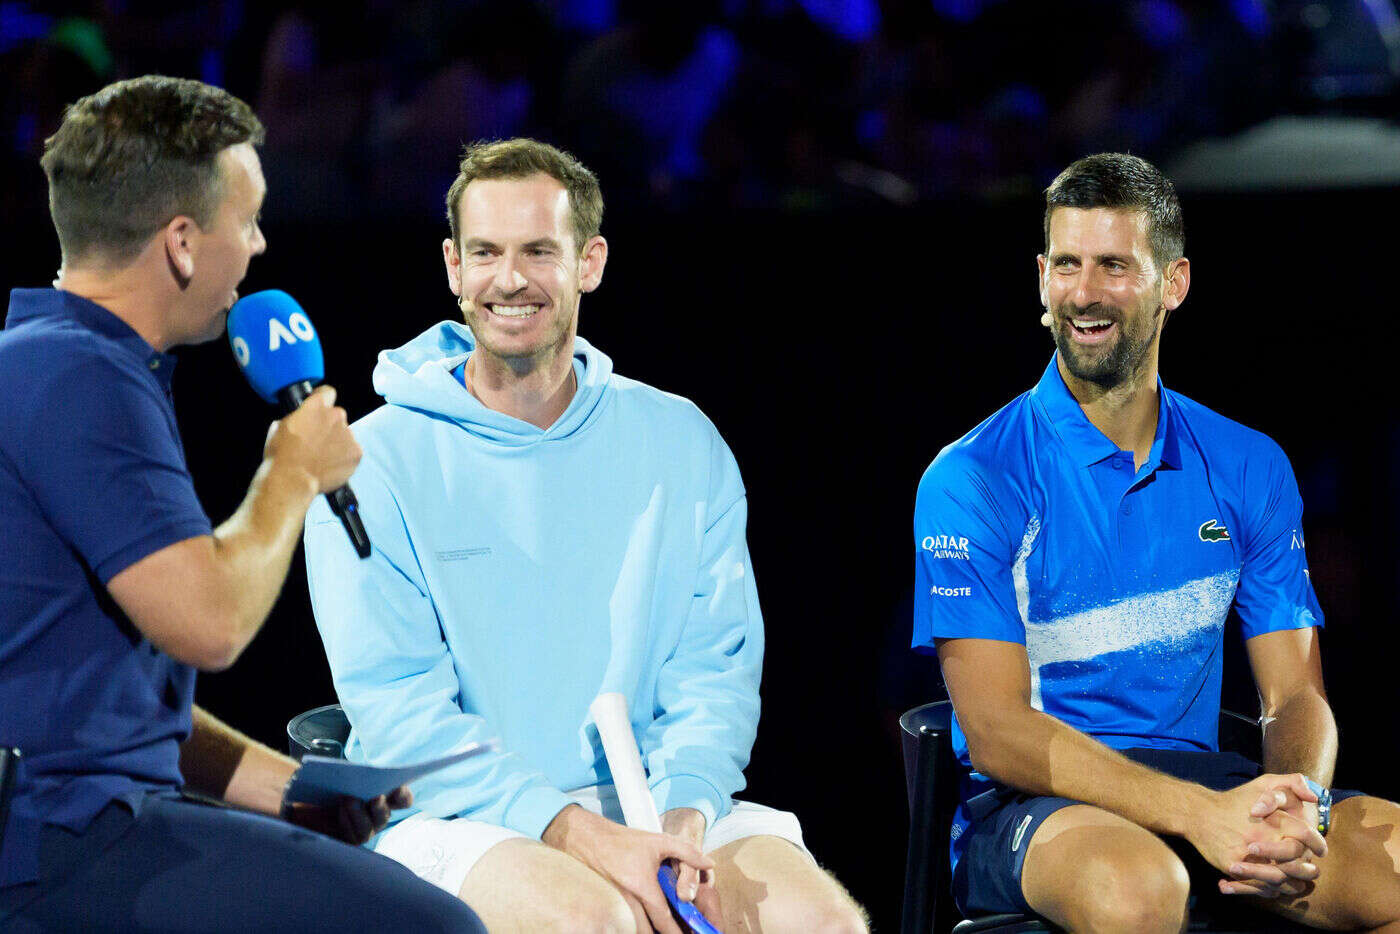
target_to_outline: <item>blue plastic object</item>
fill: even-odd
[[[301,306],[286,291],[265,289],[242,298],[230,309],[227,328],[229,340],[236,359],[245,376],[256,392],[267,402],[277,404],[279,390],[300,382],[319,383],[324,377],[324,361],[318,334]]]
[[[664,863],[658,870],[658,882],[675,915],[691,934],[722,934],[692,903],[681,900],[676,892],[677,873],[673,866]]]

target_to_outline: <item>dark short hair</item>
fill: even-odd
[[[571,211],[571,226],[576,249],[581,253],[586,243],[600,233],[603,210],[603,199],[597,177],[574,156],[549,144],[527,138],[513,138],[505,140],[475,142],[465,147],[459,166],[459,173],[449,189],[446,199],[447,215],[453,242],[459,243],[458,209],[463,192],[472,181],[479,179],[522,179],[538,174],[548,175],[560,183],[567,192]]]
[[[1056,208],[1110,208],[1140,211],[1148,217],[1147,232],[1155,264],[1163,271],[1169,263],[1184,256],[1184,227],[1180,203],[1172,182],[1153,165],[1140,157],[1119,153],[1101,153],[1079,159],[1066,168],[1045,191],[1044,232],[1047,252],[1049,248],[1051,215]]]
[[[216,159],[225,148],[245,142],[261,144],[265,129],[247,104],[223,90],[198,81],[152,75],[116,82],[68,106],[58,130],[46,140],[41,163],[48,180],[50,211],[66,264],[96,255],[119,266],[133,260],[152,236],[176,216],[187,215],[203,228],[211,222],[225,192]]]

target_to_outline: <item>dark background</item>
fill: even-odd
[[[903,708],[941,695],[934,665],[908,652],[912,571],[911,512],[916,481],[938,449],[1036,381],[1051,351],[1034,292],[1041,208],[1030,200],[996,207],[953,202],[914,212],[832,217],[799,225],[766,215],[619,218],[605,226],[613,252],[603,286],[583,304],[581,333],[612,356],[619,371],[695,400],[719,426],[736,454],[750,493],[750,542],[768,628],[763,717],[748,774],[752,798],[798,812],[813,850],[887,929],[896,922],[906,816],[894,716]],[[1307,503],[1306,527],[1314,582],[1327,615],[1324,664],[1344,743],[1336,782],[1395,797],[1400,790],[1387,766],[1393,742],[1396,535],[1392,350],[1380,328],[1390,312],[1393,248],[1386,229],[1400,198],[1393,190],[1320,197],[1280,194],[1189,199],[1185,205],[1194,286],[1164,334],[1162,373],[1168,385],[1276,437],[1293,460]],[[270,227],[268,255],[255,261],[244,290],[278,286],[300,296],[322,332],[328,376],[353,417],[377,405],[368,379],[376,354],[454,312],[440,263],[440,225],[370,225],[335,228]],[[285,720],[302,709],[335,700],[298,559],[273,617],[232,671],[201,677],[196,700],[264,742],[283,746]],[[269,414],[243,381],[223,341],[179,352],[177,407],[197,489],[216,521],[236,508],[258,461]],[[6,256],[3,282],[42,286],[57,257],[51,235],[38,231]],[[1235,706],[1252,705],[1247,675],[1233,649]]]
[[[655,187],[652,169],[611,162],[603,146],[598,167],[610,206],[604,224],[612,257],[601,289],[584,300],[580,333],[611,356],[619,372],[695,400],[720,428],[738,459],[750,494],[749,538],[767,625],[763,715],[744,796],[798,812],[812,850],[888,930],[897,924],[907,816],[895,718],[901,709],[942,695],[935,664],[908,651],[912,581],[911,512],[917,479],[938,450],[1035,382],[1052,351],[1035,292],[1035,255],[1041,246],[1039,190],[1059,166],[997,169],[1001,183],[952,192],[913,172],[913,199],[860,198],[754,156],[777,181],[750,198],[712,198],[713,165],[688,188]],[[1291,457],[1303,492],[1311,573],[1327,618],[1323,663],[1343,739],[1336,783],[1395,798],[1400,788],[1388,766],[1393,739],[1397,548],[1399,427],[1393,405],[1394,236],[1400,186],[1310,184],[1243,186],[1225,177],[1183,191],[1193,289],[1165,330],[1161,372],[1167,385],[1276,438]],[[311,199],[275,167],[276,147],[269,141],[268,254],[254,261],[242,292],[278,286],[301,298],[322,335],[328,373],[353,419],[378,405],[369,378],[376,354],[457,313],[439,259],[446,223],[432,210],[377,199],[347,179],[337,201]],[[298,557],[273,617],[230,672],[200,678],[197,701],[261,741],[282,748],[289,716],[335,699]],[[177,409],[197,490],[216,523],[235,509],[258,462],[270,413],[245,385],[224,342],[182,350],[175,380]],[[8,248],[0,254],[0,286],[46,286],[59,262],[32,153],[15,144],[5,173]],[[1257,706],[1238,644],[1230,644],[1226,701],[1244,711]],[[1388,87],[1337,103],[1338,112],[1389,119],[1395,103]],[[56,113],[11,87],[5,114],[14,142],[17,113],[31,113],[37,127]],[[425,202],[441,197],[450,162],[424,169]],[[234,75],[240,48],[261,44],[239,32],[224,47]],[[259,93],[255,50],[242,66],[250,101]],[[409,170],[424,164],[413,149],[389,154]],[[570,143],[569,131],[540,123],[539,135]],[[1035,151],[1040,136],[1014,137],[1019,148]],[[1314,99],[1287,112],[1325,110]],[[34,47],[6,40],[8,56]],[[141,73],[132,52],[124,73]]]

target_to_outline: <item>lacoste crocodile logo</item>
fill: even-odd
[[[1217,542],[1230,540],[1230,535],[1228,529],[1222,526],[1217,526],[1217,519],[1211,519],[1201,525],[1198,531],[1200,540],[1204,542]]]

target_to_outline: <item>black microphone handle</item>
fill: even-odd
[[[331,510],[340,520],[356,552],[362,560],[371,556],[371,544],[360,515],[357,500],[350,486],[346,484],[325,494]],[[278,391],[277,396],[284,415],[295,411],[316,388],[316,384],[307,379],[289,385]]]
[[[318,383],[308,380],[303,380],[291,384],[278,391],[277,396],[283,414],[287,415],[294,411],[312,394]]]

